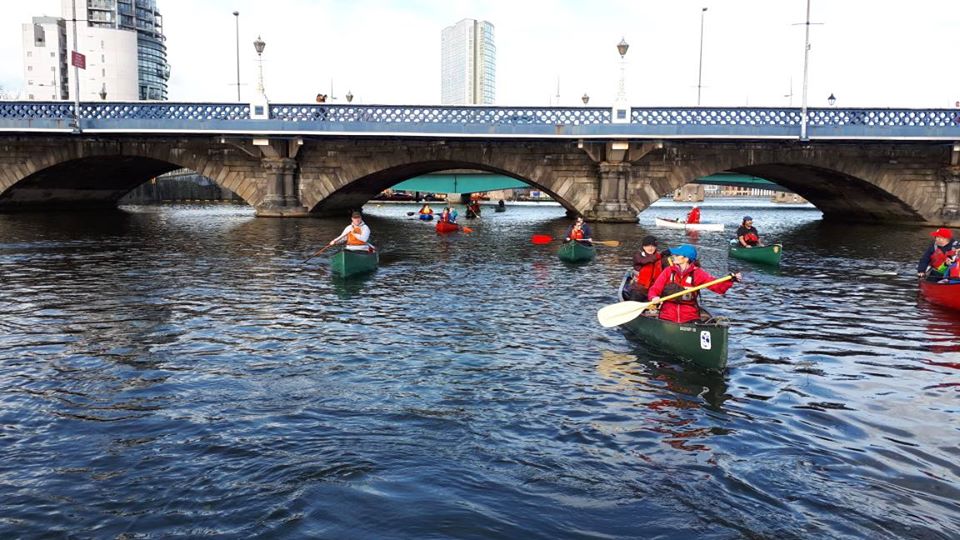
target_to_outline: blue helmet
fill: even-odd
[[[684,244],[670,249],[670,253],[673,255],[677,255],[685,257],[692,261],[697,259],[697,253],[696,249],[692,246],[688,244]]]

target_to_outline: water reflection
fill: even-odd
[[[193,536],[198,526],[221,535],[349,536],[530,538],[603,537],[951,537],[960,529],[955,398],[960,362],[960,315],[918,301],[911,270],[928,239],[925,229],[835,226],[821,222],[819,212],[766,207],[749,209],[765,239],[786,244],[780,270],[744,266],[746,281],[725,295],[704,297],[712,313],[731,318],[730,369],[723,375],[697,369],[596,324],[595,309],[615,301],[615,290],[643,236],[657,235],[663,248],[694,241],[706,269],[718,273],[739,267],[726,256],[732,231],[696,235],[652,226],[656,210],[643,213],[638,224],[597,224],[595,237],[622,241],[620,249],[600,247],[592,264],[570,267],[558,260],[555,245],[532,246],[531,234],[563,235],[569,223],[560,208],[514,208],[473,220],[471,234],[436,235],[433,225],[405,217],[414,207],[384,205],[366,210],[382,262],[376,273],[343,280],[330,275],[328,257],[302,261],[345,227],[343,219],[261,220],[243,207],[143,207],[105,216],[0,215],[0,442],[4,449],[1,536],[37,537],[64,530],[96,530],[105,536]],[[743,209],[703,206],[703,220],[736,226]],[[863,273],[864,261],[897,275]]]

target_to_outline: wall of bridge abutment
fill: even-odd
[[[590,221],[634,222],[639,211],[697,178],[723,171],[742,172],[775,181],[814,203],[830,219],[960,226],[960,161],[952,143],[878,143],[767,141],[664,141],[630,142],[616,141],[428,139],[323,137],[270,138],[190,136],[177,137],[0,135],[0,210],[110,206],[131,189],[161,173],[181,167],[191,169],[238,194],[262,216],[340,216],[402,180],[430,172],[451,169],[476,169],[516,177],[552,195],[571,213],[581,213]]]

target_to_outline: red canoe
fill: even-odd
[[[461,229],[460,228],[459,224],[442,221],[438,221],[436,224],[436,233],[444,233],[455,232]]]
[[[921,293],[928,302],[950,308],[960,310],[960,284],[942,284],[926,281],[920,281],[920,287]]]

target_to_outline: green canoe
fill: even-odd
[[[775,244],[767,246],[760,246],[749,248],[742,247],[736,240],[730,242],[729,252],[729,256],[735,258],[757,263],[775,266],[779,266],[782,253],[782,244]]]
[[[569,241],[562,245],[558,252],[558,256],[561,261],[570,262],[582,262],[592,260],[596,255],[595,247],[591,244],[582,243],[578,241]]]
[[[660,319],[654,314],[638,315],[638,317],[622,325],[629,334],[660,350],[690,361],[699,367],[720,371],[724,370],[727,364],[728,352],[728,336],[729,324],[725,318],[717,318],[704,322],[676,323]],[[618,299],[623,299],[623,291],[633,271],[628,271],[620,287]]]
[[[334,274],[344,277],[362,273],[371,272],[377,268],[379,260],[379,255],[377,251],[362,251],[343,249],[331,258],[331,269]]]

